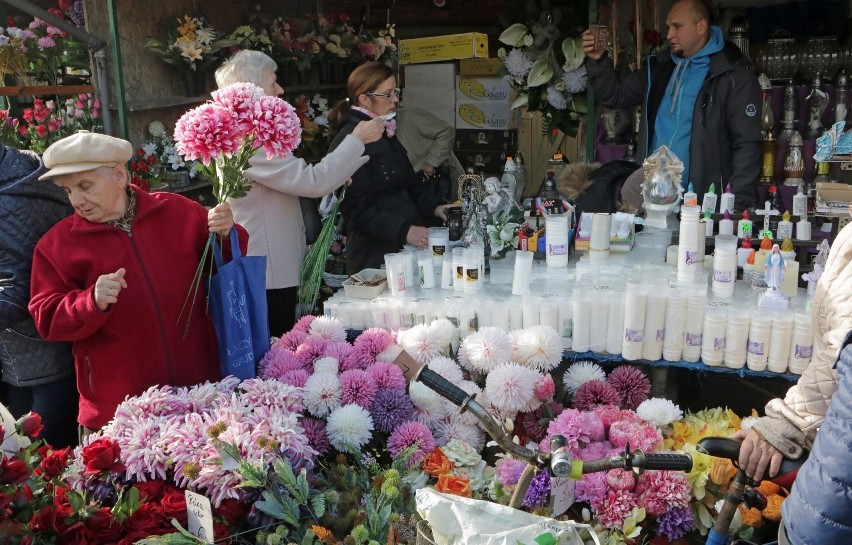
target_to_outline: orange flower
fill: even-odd
[[[422,465],[423,470],[433,477],[438,477],[453,470],[453,465],[440,448],[436,448],[424,458]]]
[[[773,482],[768,480],[763,480],[757,488],[757,490],[764,494],[767,498],[772,495],[781,494],[783,490],[781,486]]]
[[[738,508],[743,524],[756,528],[762,527],[763,522],[763,517],[761,512],[754,508],[744,508],[741,504]]]
[[[471,482],[466,478],[454,476],[446,473],[439,476],[436,484],[435,485],[435,489],[440,492],[453,494],[465,497],[471,497]]]
[[[767,505],[763,512],[765,518],[774,522],[779,522],[781,519],[781,507],[785,498],[778,494],[774,494],[767,497]]]
[[[311,529],[316,537],[322,542],[327,545],[335,545],[337,541],[332,532],[326,528],[322,526],[318,525],[312,525]]]

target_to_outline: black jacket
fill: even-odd
[[[39,239],[57,222],[73,212],[65,192],[51,182],[40,181],[36,178],[44,172],[43,164],[37,154],[18,150],[0,145],[0,217],[4,227],[0,231],[0,362],[2,366],[2,380],[15,386],[31,386],[50,382],[74,374],[74,364],[69,343],[55,343],[42,340],[27,309],[30,298],[31,263],[34,248]]]
[[[720,180],[731,184],[736,200],[736,209],[741,210],[754,205],[757,199],[756,186],[761,166],[762,141],[760,109],[762,105],[760,88],[756,77],[744,66],[738,63],[742,56],[737,47],[727,44],[723,50],[712,55],[710,68],[696,100],[692,123],[689,179],[697,193],[699,202],[711,183],[716,183],[717,193],[721,193]],[[669,52],[648,57],[641,69],[622,77],[617,76],[607,54],[597,61],[587,58],[586,65],[589,80],[600,102],[608,107],[623,108],[643,105],[643,114],[639,134],[638,157],[644,158],[655,150],[648,150],[658,109],[675,66]]]
[[[352,175],[352,183],[346,190],[345,197],[340,205],[344,220],[349,228],[346,256],[347,272],[352,274],[367,268],[379,268],[384,262],[384,254],[400,251],[406,241],[406,236],[411,226],[431,226],[437,221],[434,215],[435,208],[445,202],[432,192],[430,187],[416,179],[414,171],[403,145],[394,137],[388,137],[386,132],[378,141],[365,145],[365,154],[371,159]],[[360,121],[370,119],[359,111],[351,111],[347,122],[332,141],[329,151],[334,150],[346,135],[350,134]]]

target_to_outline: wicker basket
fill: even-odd
[[[343,282],[349,278],[349,275],[332,274],[334,273],[323,272],[323,279],[326,285],[332,288],[339,288],[343,287]]]
[[[433,535],[429,524],[427,520],[422,520],[417,523],[416,528],[417,532],[416,541],[416,545],[436,545],[436,543],[433,539]]]

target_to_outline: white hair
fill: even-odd
[[[264,83],[264,76],[267,70],[277,71],[277,63],[267,55],[259,51],[249,50],[240,50],[222,64],[215,72],[215,80],[219,89],[235,83],[250,83],[262,87]]]

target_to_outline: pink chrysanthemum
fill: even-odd
[[[262,146],[268,159],[288,157],[301,141],[301,127],[299,119],[293,107],[285,101],[277,97],[271,96],[263,96],[254,103],[252,132],[255,134],[254,147]]]
[[[486,385],[484,390],[492,404],[501,410],[512,412],[520,411],[530,403],[534,395],[533,391],[538,374],[532,370],[514,363],[504,363],[490,371],[486,378]]]
[[[625,365],[615,368],[609,375],[607,381],[619,394],[622,408],[627,409],[635,410],[641,403],[647,399],[651,389],[651,385],[650,381],[642,371],[630,366]]]
[[[593,505],[600,503],[606,495],[608,489],[606,481],[606,474],[602,472],[583,474],[581,481],[580,479],[575,486],[575,501],[587,502]]]
[[[510,362],[512,354],[512,343],[506,332],[499,328],[487,326],[468,336],[462,341],[458,355],[460,364],[467,369],[488,373],[499,365]]]
[[[331,317],[321,316],[312,321],[309,327],[308,335],[311,337],[318,337],[330,342],[346,342],[346,333],[345,328],[341,322],[336,319]]]
[[[401,369],[397,366],[391,363],[385,362],[377,362],[368,368],[367,372],[379,388],[384,389],[392,389],[405,390],[407,382]]]
[[[691,497],[691,486],[685,473],[670,471],[658,471],[652,470],[643,473],[639,478],[639,482],[643,491],[640,497],[640,502],[646,509],[649,515],[656,517],[663,515],[669,509],[679,507],[688,507]]]
[[[395,343],[395,340],[391,334],[383,329],[377,328],[371,328],[361,333],[356,339],[353,346],[359,368],[365,368],[375,362],[376,356],[383,351],[389,346]]]
[[[562,362],[562,341],[557,331],[551,327],[539,325],[511,332],[512,348],[512,361],[533,369],[543,372],[549,372]]]
[[[537,400],[544,402],[552,399],[555,394],[555,384],[551,375],[549,374],[541,374],[536,380],[534,388],[534,395]]]
[[[586,414],[574,409],[566,409],[550,422],[547,429],[547,434],[540,444],[542,450],[549,451],[551,438],[555,435],[562,435],[566,441],[566,445],[573,456],[577,456],[582,446],[591,442],[591,435],[594,430],[594,423]]]
[[[597,406],[602,405],[618,405],[620,401],[620,397],[618,393],[612,386],[605,382],[597,380],[592,380],[579,387],[574,395],[572,404],[576,409],[584,411],[591,410]]]
[[[309,377],[304,387],[304,393],[305,397],[304,402],[306,409],[313,415],[319,417],[324,417],[341,405],[342,394],[340,381],[337,375],[326,373],[316,373]]]
[[[282,335],[272,348],[277,349],[279,348],[288,350],[295,353],[297,349],[304,341],[307,337],[307,332],[294,329]]]
[[[496,463],[496,476],[499,482],[504,486],[512,486],[517,484],[523,471],[527,465],[525,461],[512,458],[501,458]]]
[[[638,422],[642,420],[635,412],[627,410],[621,410],[617,405],[613,404],[614,405],[599,406],[593,409],[593,412],[599,416],[603,424],[605,434],[608,434],[612,423],[624,420],[634,422]]]
[[[309,445],[321,456],[327,453],[330,445],[329,439],[326,430],[326,425],[323,420],[307,416],[300,420],[300,423],[308,440]]]
[[[635,497],[631,492],[624,490],[609,490],[601,500],[592,504],[592,506],[595,511],[599,522],[605,528],[621,528],[626,517],[629,516],[633,508],[637,506],[637,502]]]
[[[436,447],[434,438],[430,430],[424,425],[417,422],[406,422],[395,428],[387,440],[387,446],[392,456],[397,457],[404,451],[412,447],[416,447],[408,463],[408,467],[414,467],[430,452]]]
[[[428,365],[429,369],[437,373],[456,385],[464,379],[462,370],[458,364],[450,358],[444,356],[440,356],[429,360]]]
[[[187,160],[195,160],[199,159],[206,165],[220,156],[231,156],[238,150],[241,144],[242,135],[236,119],[229,110],[216,103],[206,103],[185,113],[176,123],[174,135],[177,151]]]
[[[309,377],[309,373],[303,369],[294,369],[292,370],[286,371],[276,377],[280,382],[290,385],[301,388],[305,386],[306,382]],[[261,377],[265,379],[270,377]]]
[[[304,370],[304,366],[292,351],[281,348],[272,348],[263,357],[258,364],[260,378],[267,379],[275,379],[282,380],[282,376],[287,372],[299,369]]]
[[[308,334],[310,330],[311,325],[318,317],[314,315],[305,315],[298,320],[294,325],[291,331],[299,331]]]
[[[533,411],[523,413],[521,421],[525,435],[532,441],[539,442],[545,437],[549,423],[555,418],[561,414],[565,409],[560,403],[554,401],[550,401],[545,403]]]
[[[240,385],[239,400],[243,407],[249,407],[256,412],[263,407],[271,409],[276,413],[282,413],[286,414],[300,412],[304,409],[303,402],[303,392],[301,388],[294,387],[277,380],[266,380],[253,378],[242,381]]]
[[[214,102],[230,111],[236,119],[242,133],[245,134],[252,130],[254,118],[253,111],[254,107],[264,95],[263,89],[253,84],[241,82],[230,85],[222,89],[214,91],[211,94]]]
[[[339,375],[342,393],[342,404],[356,404],[369,409],[378,390],[378,387],[375,380],[365,371],[357,369],[345,371]]]
[[[632,490],[636,484],[636,480],[632,471],[626,471],[622,469],[611,469],[606,474],[606,480],[609,488],[615,490]]]
[[[329,342],[326,349],[325,356],[337,359],[340,372],[352,369],[365,369],[366,365],[361,367],[356,354],[352,345],[346,342]]]
[[[663,439],[660,431],[655,427],[641,420],[637,421],[622,420],[614,423],[610,426],[609,433],[609,441],[616,447],[623,449],[629,444],[631,450],[636,449],[640,449],[646,452],[654,452],[662,443]]]
[[[594,441],[585,447],[581,449],[580,456],[582,460],[587,461],[595,460],[608,457],[613,449],[613,446],[607,441]]]
[[[324,356],[327,348],[328,343],[325,339],[312,337],[307,337],[295,351],[295,355],[306,369],[311,369],[315,360]]]

